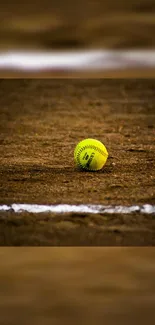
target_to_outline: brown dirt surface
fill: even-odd
[[[30,325],[34,324],[41,325],[79,325],[83,324],[88,325],[102,324],[113,325],[145,325],[148,323],[153,325],[155,321],[155,283],[154,279],[155,269],[155,252],[154,248],[31,248],[19,248],[0,248],[0,325]]]
[[[5,80],[0,79],[0,204],[24,203],[37,204],[57,204],[61,203],[74,204],[133,205],[155,204],[155,186],[154,177],[155,155],[155,111],[154,107],[155,91],[155,85],[154,80],[96,79],[25,79]],[[135,213],[131,215],[82,215],[74,214],[62,215],[49,213],[37,215],[27,213],[19,214],[8,212],[0,212],[0,245],[121,245],[155,245],[155,215],[140,215]],[[74,164],[73,153],[76,145],[81,139],[89,137],[96,138],[105,144],[109,153],[108,162],[100,172],[80,172]]]
[[[44,70],[40,71],[39,70],[33,71],[26,71],[14,69],[1,69],[0,72],[0,78],[11,79],[28,79],[26,78],[33,79],[68,79],[79,79],[83,78],[94,79],[98,79],[102,78],[107,79],[134,79],[132,78],[139,79],[154,79],[155,77],[155,68],[143,68],[145,67],[137,68],[136,67],[131,69],[127,68],[119,69],[116,70],[112,69],[106,70],[102,69],[98,71],[96,70],[92,71],[88,69],[88,70],[79,71],[68,69],[57,69],[55,70],[49,69],[45,71]]]

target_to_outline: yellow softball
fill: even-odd
[[[83,140],[79,142],[75,148],[74,153],[74,158],[76,166],[80,168],[85,170],[96,171],[102,169],[106,162],[108,157],[108,153],[106,148],[103,143],[95,139],[88,138]]]

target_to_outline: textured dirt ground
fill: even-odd
[[[0,248],[0,325],[30,325],[34,324],[41,325],[63,325],[97,324],[118,325],[138,325],[144,325],[148,323],[152,325],[155,323],[155,283],[154,279],[155,269],[155,252],[154,248],[86,248]]]
[[[155,123],[154,99],[155,93],[154,80],[118,80],[90,79],[68,80],[45,79],[36,80],[29,79],[25,80],[0,80],[0,204],[24,203],[49,204],[67,203],[72,204],[106,204],[118,205],[155,204],[154,166],[155,162]],[[0,233],[0,245],[153,245],[155,241],[155,216],[137,215],[98,215],[80,216],[75,214],[61,215],[48,214],[34,215],[26,213],[18,215],[11,212],[5,213],[0,212],[0,219],[1,224]],[[74,148],[79,141],[90,136],[100,140],[106,145],[109,155],[107,163],[101,171],[95,173],[89,172],[82,172],[76,169],[73,158]]]

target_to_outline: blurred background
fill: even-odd
[[[34,324],[41,325],[92,325],[96,324],[117,325],[143,325],[148,324],[153,325],[155,320],[155,283],[154,279],[155,269],[155,252],[153,248],[79,248],[10,248],[1,248],[0,253],[1,262],[0,269],[0,325],[30,325]]]
[[[48,0],[35,2],[15,2],[2,0],[0,14],[0,48],[1,52],[0,61],[0,67],[4,71],[6,66],[11,58],[7,59],[4,55],[11,53],[27,52],[35,51],[35,55],[40,52],[44,54],[48,51],[48,53],[55,51],[56,55],[60,55],[59,60],[55,66],[57,72],[62,72],[70,69],[72,73],[76,70],[76,65],[80,58],[76,57],[74,64],[70,68],[70,59],[68,59],[68,66],[63,63],[63,51],[74,53],[83,50],[85,54],[90,51],[111,51],[105,58],[102,54],[100,61],[105,60],[104,68],[101,63],[96,72],[101,74],[101,70],[105,70],[106,62],[114,51],[125,51],[134,50],[138,51],[138,56],[132,58],[127,56],[123,65],[123,70],[129,67],[130,69],[149,70],[150,76],[154,75],[155,59],[154,49],[155,47],[155,2],[152,0],[138,0],[124,1],[120,0],[116,1],[112,0],[81,1],[75,2],[69,0],[59,1],[61,0],[53,1]],[[122,70],[120,59],[124,60],[124,55],[119,56],[119,65],[118,62],[118,55],[116,52],[112,58],[111,69],[108,64],[108,69],[112,70]],[[95,52],[93,57],[86,59],[90,64],[87,70],[90,70],[94,63],[98,58]],[[50,77],[53,69],[52,63],[51,66],[44,68],[46,74],[50,68]],[[150,53],[145,52],[141,64],[138,63],[141,58],[141,54],[144,50]],[[117,59],[117,64],[112,63]],[[59,70],[59,64],[61,60],[61,65]],[[27,59],[22,58],[23,61]]]
[[[155,250],[150,248],[134,249],[116,248],[59,248],[55,249],[37,248],[10,248],[0,248],[0,325],[28,325],[35,324],[40,325],[81,324],[90,325],[95,324],[122,325],[155,324],[155,283],[154,279],[155,269]],[[0,77],[61,77],[79,76],[104,77],[155,77],[155,2],[151,0],[105,0],[95,1],[47,0],[35,2],[21,1],[15,2],[1,0],[0,9]],[[71,58],[75,59],[71,66]],[[47,52],[51,58],[46,57]],[[79,51],[83,56],[79,56]]]
[[[94,1],[89,0],[83,1],[81,0],[74,2],[70,0],[58,0],[52,1],[48,0],[33,2],[11,2],[1,0],[0,25],[1,49],[17,49],[21,48],[38,49],[57,49],[106,48],[118,49],[127,48],[138,48],[142,49],[155,47],[155,2],[152,0],[133,0],[129,1],[99,0]]]

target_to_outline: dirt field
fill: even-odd
[[[74,80],[51,79],[47,80],[0,80],[0,204],[25,203],[50,204],[67,203],[71,204],[88,203],[125,205],[142,204],[155,204],[154,168],[155,164],[155,112],[154,108],[155,90],[154,80],[115,80],[117,77],[155,78],[155,70],[135,70],[126,71],[114,71],[94,74],[88,77],[110,77],[114,80]],[[155,323],[155,283],[154,279],[155,269],[155,252],[154,248],[41,248],[8,248],[0,247],[0,325],[92,325],[96,324],[119,325],[142,325]],[[25,48],[31,49],[112,48],[155,48],[155,8],[153,0],[120,1],[89,1],[82,2],[54,1],[46,0],[36,7],[36,3],[18,3],[18,7],[12,2],[1,1],[0,24],[1,50]],[[47,214],[34,215],[29,213],[19,214],[0,212],[0,246],[17,246],[85,246],[122,246],[153,246],[155,242],[155,215],[109,215]],[[78,141],[89,136],[97,138],[104,142],[109,152],[109,159],[104,169],[98,173],[80,172],[74,167],[73,154],[74,148]],[[16,77],[74,77],[73,73],[58,71],[54,74],[49,72],[28,74],[0,70],[0,76],[5,78]],[[79,78],[87,76],[85,72]]]
[[[148,323],[153,325],[155,321],[155,283],[154,279],[155,269],[155,252],[154,248],[86,248],[0,248],[0,325],[30,325],[34,324],[41,325],[71,325],[73,324],[78,325],[82,324],[91,325],[99,324],[116,325],[145,325]]]
[[[154,80],[128,80],[80,79],[60,80],[52,79],[28,80],[0,80],[0,204],[24,203],[37,204],[57,204],[61,203],[76,204],[95,204],[116,205],[155,204],[155,199],[154,167],[155,163],[155,122],[154,101],[155,93]],[[92,215],[85,215],[81,216],[74,214],[63,215],[47,214],[35,215],[26,213],[22,214],[4,213],[0,212],[0,219],[1,224],[0,233],[0,245],[155,245],[155,219],[153,215]],[[74,165],[73,152],[78,140],[91,137],[101,140],[107,147],[109,154],[109,158],[103,170],[95,173],[78,171]]]

